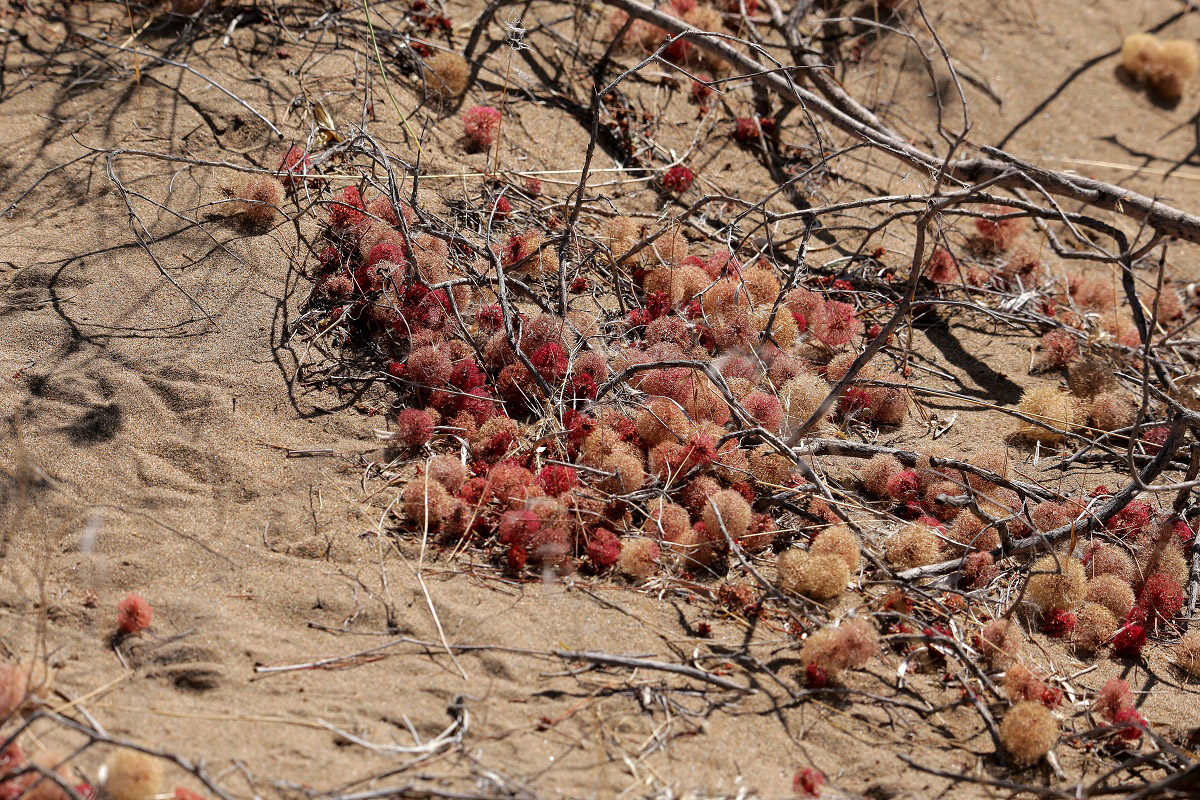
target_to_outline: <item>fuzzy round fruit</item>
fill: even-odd
[[[923,566],[937,562],[941,552],[941,540],[928,526],[913,522],[891,536],[885,544],[886,557],[891,564],[902,570]]]
[[[777,578],[780,590],[788,593],[802,595],[817,601],[830,600],[845,591],[851,579],[851,569],[840,556],[835,554],[822,554],[814,555],[795,548],[780,554],[777,560]]]
[[[999,730],[1000,740],[1004,748],[1016,764],[1024,766],[1033,764],[1046,755],[1058,739],[1058,728],[1049,710],[1039,702],[1024,701],[1016,704],[1008,711],[1001,723]]]
[[[1044,612],[1056,610],[1069,610],[1077,606],[1085,598],[1087,587],[1084,566],[1077,560],[1061,556],[1047,555],[1035,562],[1032,569],[1035,574],[1031,575],[1027,588],[1027,598]]]

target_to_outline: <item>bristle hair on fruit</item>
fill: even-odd
[[[1049,710],[1041,702],[1023,701],[1014,705],[1005,715],[999,727],[999,738],[1005,750],[1015,763],[1022,766],[1028,766],[1038,761],[1048,753],[1058,739],[1058,726]]]
[[[120,747],[113,751],[104,764],[102,787],[106,795],[113,800],[153,800],[162,792],[164,777],[164,765],[162,760],[143,752],[125,747]]]

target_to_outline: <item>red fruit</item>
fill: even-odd
[[[527,547],[542,525],[539,517],[531,511],[523,509],[506,511],[501,517],[498,525],[499,543],[505,545]]]
[[[177,787],[174,791],[173,800],[205,800],[204,796],[194,791],[181,787]]]
[[[868,411],[871,404],[871,396],[867,389],[860,387],[849,387],[839,399],[838,410],[845,417],[869,417],[864,412]]]
[[[667,170],[662,179],[663,185],[667,190],[676,194],[681,194],[687,191],[692,185],[694,178],[694,174],[688,167],[681,165],[677,165]]]
[[[393,242],[388,242],[384,241],[377,244],[371,249],[366,260],[367,267],[373,267],[381,261],[388,261],[403,266],[406,262],[403,248],[399,245]]]
[[[1179,611],[1185,602],[1182,588],[1176,580],[1163,573],[1155,573],[1146,579],[1138,599],[1139,606],[1146,610],[1150,622],[1171,620]]]
[[[342,229],[348,228],[361,223],[366,219],[365,212],[365,206],[360,191],[357,187],[351,186],[343,189],[340,196],[329,202],[330,225],[335,228]]]
[[[293,146],[283,155],[277,171],[281,173],[280,180],[287,188],[297,188],[303,185],[305,178],[311,166],[311,162],[307,153],[301,147]]]
[[[526,550],[522,546],[514,545],[506,552],[506,561],[509,568],[514,573],[522,571],[526,565],[528,558]]]
[[[496,201],[493,207],[493,212],[496,217],[504,218],[509,216],[511,212],[511,205],[507,197],[501,196],[496,199]]]
[[[524,191],[532,197],[540,197],[543,191],[542,182],[535,176],[527,176],[524,180],[523,185]]]
[[[551,464],[546,466],[540,471],[536,480],[537,484],[546,491],[548,495],[559,496],[578,486],[578,474],[575,468],[557,464]]]
[[[1106,523],[1109,530],[1119,537],[1137,536],[1149,525],[1152,514],[1152,508],[1147,504],[1140,501],[1131,501]]]
[[[153,614],[151,606],[140,594],[130,593],[118,603],[117,616],[117,625],[119,633],[126,635],[137,633],[149,627]]]
[[[1147,634],[1143,624],[1129,623],[1120,628],[1114,636],[1112,641],[1114,655],[1124,658],[1135,658],[1140,656],[1142,650],[1147,642]]]
[[[503,329],[504,325],[503,321],[504,317],[502,308],[499,304],[483,305],[476,314],[476,321],[479,326],[489,332],[494,333]]]
[[[698,104],[702,104],[712,95],[713,89],[708,83],[711,80],[709,76],[701,74],[696,76],[701,80],[693,80],[690,91],[690,97],[692,101]]]
[[[609,568],[617,562],[620,556],[621,546],[619,539],[612,531],[602,528],[597,528],[592,534],[585,548],[585,553],[587,557],[598,570],[603,570]]]
[[[466,111],[463,116],[464,134],[472,150],[486,150],[494,144],[501,122],[501,111],[489,106],[474,106]]]
[[[824,780],[823,772],[807,767],[798,770],[793,779],[793,790],[798,796],[813,798],[820,796]],[[748,12],[753,0],[747,0],[746,4]]]
[[[807,687],[811,689],[820,689],[825,688],[828,684],[828,676],[826,670],[822,667],[814,663],[809,663],[805,669],[805,682]]]
[[[404,409],[397,414],[396,426],[393,436],[393,440],[405,447],[412,449],[420,448],[431,439],[434,431],[434,421],[431,415],[426,411],[418,409]]]
[[[915,502],[920,501],[921,493],[919,478],[914,470],[909,469],[898,472],[892,475],[886,483],[886,490],[889,496],[898,503]]]
[[[1057,609],[1047,613],[1042,622],[1042,631],[1048,636],[1055,638],[1064,638],[1072,632],[1077,622],[1077,615],[1064,609]]]
[[[759,141],[761,129],[756,117],[740,117],[736,119],[735,126],[733,133],[733,138],[740,143],[747,144]]]
[[[1169,426],[1157,426],[1146,429],[1142,432],[1142,439],[1146,452],[1152,455],[1157,454],[1167,439],[1169,434]]]
[[[530,357],[530,361],[541,376],[551,383],[559,383],[566,375],[569,368],[569,359],[563,347],[559,343],[552,342],[543,345],[535,350]]]
[[[1127,741],[1135,741],[1143,735],[1142,728],[1146,726],[1146,720],[1132,707],[1124,707],[1113,716],[1112,723],[1118,730],[1118,736]]]

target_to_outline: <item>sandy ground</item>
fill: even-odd
[[[122,54],[110,65],[78,55],[68,30],[121,43],[130,27],[122,5],[81,4],[4,18],[4,84],[0,93],[0,202],[5,206],[56,167],[0,224],[0,533],[0,652],[25,657],[40,648],[58,667],[58,685],[117,735],[207,761],[229,790],[242,796],[370,789],[392,780],[377,777],[421,757],[404,780],[450,789],[557,797],[638,796],[657,792],[786,795],[795,769],[812,765],[825,772],[833,794],[890,798],[991,796],[911,768],[899,756],[943,770],[1004,776],[980,718],[932,673],[896,690],[897,655],[888,655],[846,681],[857,692],[943,709],[929,714],[851,694],[837,700],[796,700],[795,644],[771,619],[755,625],[717,610],[704,594],[656,583],[648,591],[585,577],[542,583],[514,582],[487,565],[378,535],[395,490],[372,472],[386,399],[375,389],[353,398],[296,381],[297,365],[316,358],[291,332],[311,285],[288,265],[302,259],[311,219],[252,236],[210,218],[223,170],[141,157],[131,150],[273,167],[282,144],[243,107],[190,73],[142,62],[139,84]],[[1193,210],[1199,205],[1195,85],[1176,109],[1157,106],[1115,73],[1120,34],[1163,22],[1172,36],[1200,36],[1200,18],[1171,0],[1038,4],[1016,0],[991,6],[931,1],[930,14],[968,82],[973,142],[999,144],[1033,160],[1120,182]],[[337,120],[361,115],[363,53],[298,43],[267,22],[240,26],[222,48],[226,15],[175,57],[227,85],[296,140],[310,129],[291,101],[305,93],[323,97]],[[955,379],[927,377],[929,386],[955,386],[984,404],[925,403],[943,421],[960,412],[946,442],[968,452],[1012,427],[985,404],[1012,405],[1027,385],[1030,339],[968,320],[920,334],[916,350]],[[864,61],[840,76],[854,95],[877,99],[887,118],[927,142],[937,114],[926,74],[898,36],[864,37]],[[503,156],[511,167],[560,169],[579,165],[588,137],[579,121],[541,98],[515,101]],[[1181,747],[1199,717],[1196,694],[1153,652],[1146,668],[1107,661],[1075,681],[1092,690],[1117,673],[1147,689],[1141,713]],[[516,651],[602,651],[720,668],[744,642],[784,680],[781,686],[744,661],[723,671],[755,693],[743,696],[662,672],[580,668],[577,662]],[[766,170],[719,135],[699,146],[712,187],[755,197],[770,184]],[[667,89],[650,68],[636,95],[663,113],[662,145],[680,147],[726,119],[698,120],[684,93]],[[427,172],[450,173],[482,167],[482,155],[463,156],[455,129],[428,108]],[[151,599],[155,617],[148,636],[113,644],[115,603],[133,589]],[[828,192],[903,191],[915,181],[871,156],[859,175],[840,176]],[[594,190],[627,211],[655,212],[653,193],[604,173]],[[386,98],[375,93],[373,131],[403,152],[402,137]],[[1094,774],[1104,766],[1095,754],[1063,747],[1058,756],[1069,774]],[[424,754],[387,749],[435,737],[449,726],[463,746]],[[1070,675],[1084,666],[1039,636],[1042,664]],[[298,665],[372,649],[372,654],[309,669],[256,674],[258,666]],[[929,433],[918,415],[887,442],[920,443]],[[428,182],[450,201],[478,186],[464,179]],[[1194,278],[1190,247],[1170,251],[1175,273]],[[180,36],[171,26],[141,40],[156,53]],[[441,642],[494,646],[447,657]],[[481,7],[454,5],[452,19],[465,25]],[[412,81],[397,87],[402,107],[416,104]],[[571,9],[543,5],[534,16],[551,21]],[[509,56],[500,48],[486,62],[499,75]],[[546,186],[551,197],[566,195],[571,176]],[[957,102],[939,74],[949,120]],[[804,134],[794,114],[783,138]],[[93,769],[101,754],[89,752],[79,763]],[[711,639],[696,635],[699,621],[712,625]],[[1056,782],[1041,771],[1022,780]]]

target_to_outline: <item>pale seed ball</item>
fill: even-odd
[[[1014,705],[1007,713],[1001,723],[999,730],[1000,741],[1014,762],[1020,765],[1031,765],[1046,755],[1058,739],[1058,728],[1049,710],[1040,702],[1024,701]]]
[[[1077,399],[1053,386],[1040,386],[1026,391],[1017,406],[1017,410],[1040,422],[1050,426],[1060,431],[1072,431],[1080,424],[1081,415]],[[1062,442],[1065,438],[1062,434],[1020,419],[1017,433],[1031,441],[1037,441],[1047,446]]]
[[[839,555],[827,554],[812,555],[796,548],[781,553],[777,560],[777,577],[780,590],[790,593],[803,595],[817,601],[829,600],[844,592],[851,580],[851,570]]]
[[[930,484],[944,480],[961,481],[962,477],[958,470],[947,466],[934,467],[932,459],[940,459],[955,458],[955,453],[949,447],[939,442],[933,442],[920,452],[916,463],[913,468],[916,472],[922,488],[928,487]]]
[[[991,551],[1000,545],[999,533],[995,526],[987,527],[985,522],[968,510],[961,510],[954,520],[948,533],[948,538],[961,545],[968,550],[976,550]]]
[[[794,466],[792,461],[785,457],[768,445],[763,445],[754,450],[749,457],[749,467],[754,478],[758,483],[779,486],[783,486],[793,472]]]
[[[826,366],[826,379],[832,383],[837,383],[848,373],[850,368],[858,357],[860,353],[846,352],[835,356]],[[877,370],[869,361],[855,376],[855,380],[873,380],[877,375]]]
[[[1190,571],[1186,557],[1176,547],[1168,546],[1159,553],[1154,569],[1155,573],[1164,573],[1181,585],[1187,585]],[[1150,561],[1153,551],[1152,547],[1147,546],[1138,551],[1137,561],[1139,570],[1143,576],[1147,576]]]
[[[1200,677],[1200,629],[1193,629],[1183,636],[1175,646],[1174,651],[1175,662],[1179,667],[1192,676]]]
[[[690,514],[683,507],[664,499],[660,498],[650,504],[648,518],[644,526],[647,535],[657,538],[676,539],[686,531],[691,530]]]
[[[839,627],[826,626],[807,637],[800,649],[799,657],[801,664],[806,667],[812,665],[822,667],[830,677],[845,670],[861,668],[879,651],[876,633],[867,620],[857,617],[845,620]]]
[[[981,634],[981,650],[985,659],[995,668],[1003,669],[1016,662],[1021,654],[1025,637],[1018,624],[1012,619],[1000,618],[985,624]]]
[[[424,63],[429,74],[426,80],[426,88],[431,94],[453,97],[461,96],[465,92],[470,74],[470,66],[464,57],[457,53],[439,50]]]
[[[1111,368],[1097,361],[1083,361],[1072,364],[1068,369],[1068,385],[1072,393],[1078,397],[1089,398],[1116,388],[1116,379]]]
[[[1065,506],[1049,501],[1044,501],[1034,505],[1030,512],[1031,519],[1039,533],[1053,530],[1069,523],[1073,517],[1069,515]]]
[[[1009,470],[1009,459],[1007,454],[1002,448],[991,448],[970,459],[969,463],[977,467],[991,471],[1003,478],[1008,478]],[[988,492],[994,488],[994,484],[981,476],[967,472],[965,476],[969,485],[977,491],[982,492]]]
[[[162,760],[141,752],[125,748],[119,748],[111,754],[106,763],[106,778],[102,788],[112,800],[152,800],[162,792],[164,768]]]
[[[707,529],[716,536],[721,535],[721,525],[723,521],[725,531],[735,540],[744,536],[749,529],[752,521],[752,512],[749,504],[741,494],[732,489],[725,489],[713,496],[705,506],[702,516],[703,521]]]
[[[1160,52],[1146,63],[1145,78],[1152,91],[1165,100],[1176,101],[1181,97],[1188,81],[1196,74],[1200,61],[1194,41],[1174,39],[1163,41]]]
[[[1078,605],[1085,597],[1087,588],[1085,572],[1082,563],[1075,559],[1059,556],[1057,560],[1051,555],[1046,555],[1033,564],[1033,572],[1049,573],[1031,575],[1027,586],[1026,597],[1044,612],[1059,610],[1069,610]],[[1061,575],[1055,572],[1061,565]]]
[[[1135,410],[1133,399],[1125,392],[1120,390],[1112,390],[1103,392],[1093,397],[1088,405],[1088,417],[1093,427],[1105,431],[1111,431],[1128,426],[1132,423]]]
[[[1139,32],[1128,35],[1123,41],[1121,50],[1122,66],[1133,78],[1140,81],[1145,79],[1147,64],[1152,60],[1160,56],[1162,49],[1162,44],[1157,37],[1151,33]]]
[[[938,536],[927,526],[917,523],[913,523],[906,526],[891,536],[885,544],[885,553],[888,560],[892,565],[902,570],[923,566],[937,562],[940,557],[941,542]]]
[[[1076,625],[1073,632],[1073,640],[1078,647],[1085,652],[1092,653],[1097,651],[1104,647],[1116,631],[1119,625],[1117,617],[1106,607],[1094,602],[1086,602],[1079,612]]]
[[[633,580],[641,580],[651,576],[657,571],[659,557],[661,552],[657,543],[651,539],[645,538],[634,538],[623,541],[617,567],[620,573]]]
[[[1137,576],[1138,572],[1132,557],[1122,548],[1113,544],[1098,541],[1091,544],[1085,552],[1086,568],[1087,573],[1093,576],[1098,576],[1104,574],[1112,574],[1117,576],[1127,583],[1131,583]]]
[[[818,376],[805,374],[796,376],[783,385],[779,395],[785,415],[785,427],[795,427],[801,425],[818,409],[830,390],[831,386]]]
[[[944,495],[948,498],[962,496],[966,490],[959,484],[950,480],[943,480],[928,484],[924,493],[923,498],[932,513],[940,520],[949,522],[955,520],[964,513],[964,509],[948,503],[938,502],[938,495]]]
[[[1108,573],[1099,575],[1088,581],[1086,600],[1091,603],[1099,604],[1110,611],[1115,618],[1123,619],[1135,602],[1134,593],[1129,583],[1117,575]]]
[[[877,454],[867,461],[862,470],[862,479],[865,490],[874,497],[887,497],[886,485],[888,480],[896,473],[902,471],[903,467],[895,457],[885,454]]]
[[[767,322],[771,322],[770,338],[782,349],[790,348],[799,337],[799,330],[794,319],[785,307],[781,307],[771,321],[771,305],[767,304],[755,311],[752,316],[756,327],[761,331],[766,331]]]
[[[829,527],[817,534],[810,545],[809,552],[813,555],[833,555],[843,560],[852,572],[857,571],[860,565],[861,558],[858,539],[848,526],[840,523]]]

